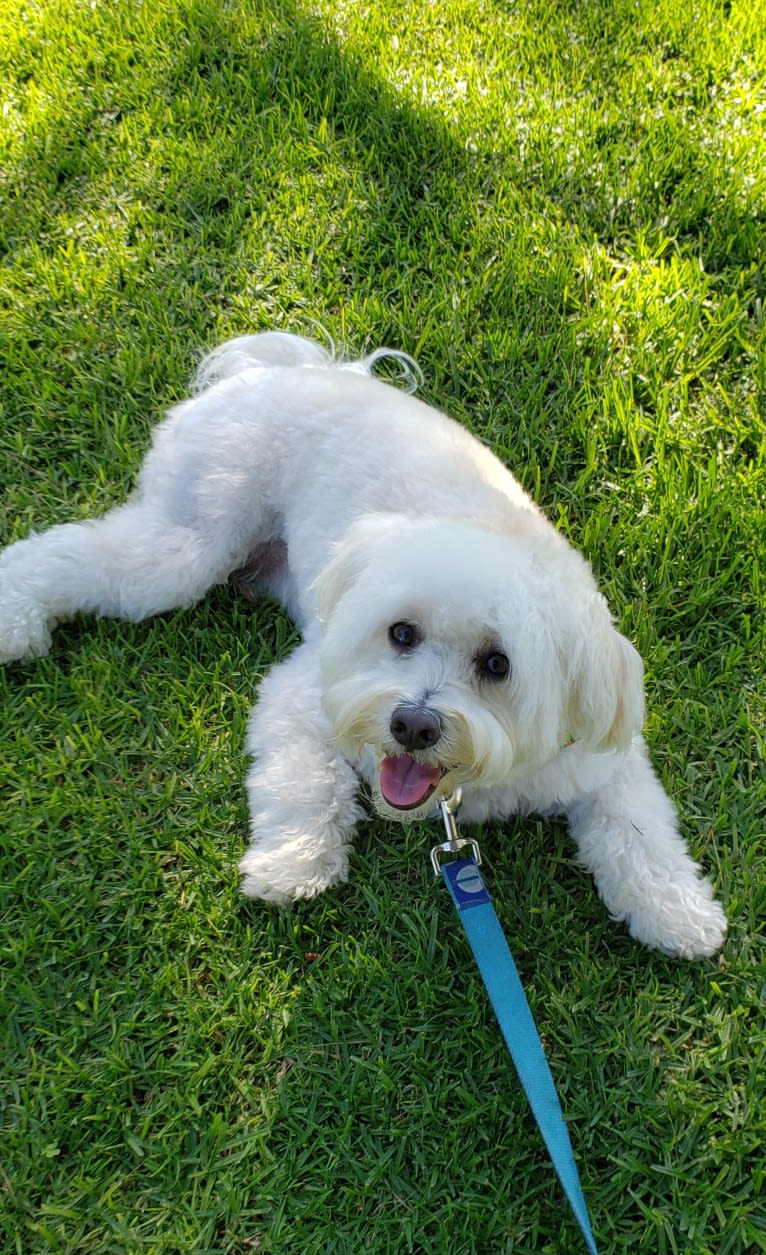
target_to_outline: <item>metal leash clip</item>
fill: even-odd
[[[441,874],[441,867],[440,856],[456,853],[465,847],[469,846],[477,865],[481,865],[482,859],[478,844],[474,839],[461,837],[458,831],[456,823],[456,816],[462,801],[462,789],[458,786],[449,798],[441,800],[439,804],[448,839],[447,841],[432,848],[430,855],[434,872],[437,877]]]

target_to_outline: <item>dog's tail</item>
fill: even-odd
[[[423,382],[422,372],[414,359],[400,351],[381,347],[362,359],[348,360],[340,356],[329,336],[327,347],[301,336],[280,332],[264,332],[233,339],[216,348],[202,359],[194,379],[194,391],[201,391],[217,381],[235,376],[255,367],[282,366],[295,366],[343,370],[372,376],[376,364],[384,360],[393,360],[397,366],[396,378],[408,392],[414,392]]]

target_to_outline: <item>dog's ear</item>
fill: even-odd
[[[597,594],[587,606],[579,644],[570,660],[570,693],[568,711],[570,735],[602,750],[627,748],[633,736],[642,730],[644,715],[643,662],[635,648],[614,626],[604,599]]]
[[[401,518],[395,514],[371,513],[357,519],[340,542],[334,548],[332,556],[313,584],[317,597],[317,610],[320,623],[325,626],[334,608],[345,592],[356,580],[370,559],[371,551],[377,542],[390,535],[392,531],[401,527]]]

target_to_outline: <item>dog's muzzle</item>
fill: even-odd
[[[426,803],[436,788],[445,770],[439,765],[422,761],[415,755],[431,749],[440,741],[442,733],[441,721],[438,714],[427,706],[403,703],[394,708],[389,725],[391,736],[405,752],[387,756],[381,764],[379,781],[380,791],[387,804],[398,810],[407,811],[417,809]]]

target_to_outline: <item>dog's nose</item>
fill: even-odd
[[[390,722],[390,731],[395,740],[409,752],[426,749],[436,744],[441,736],[441,725],[438,715],[427,707],[402,704],[396,707],[392,714]]]

